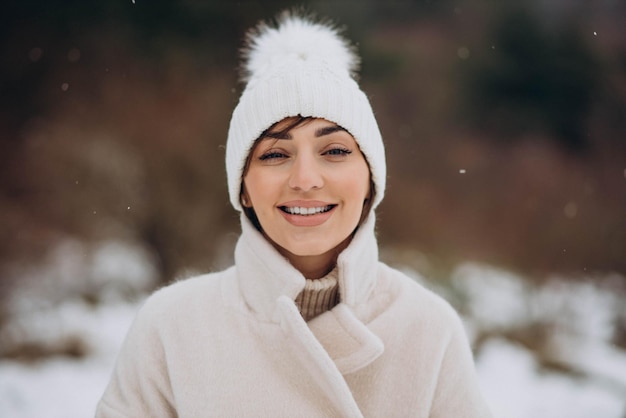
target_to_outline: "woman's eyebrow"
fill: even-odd
[[[287,132],[282,132],[278,131],[280,132],[268,132],[263,135],[263,140],[268,139],[272,139],[279,140],[283,139],[284,140],[292,139],[292,136]]]
[[[346,129],[338,125],[334,125],[330,126],[327,126],[319,128],[315,131],[315,137],[319,137],[332,134],[333,133],[341,131],[347,132]]]
[[[314,133],[315,137],[320,137],[332,134],[333,133],[342,131],[347,133],[346,129],[338,125],[331,125],[318,128]],[[267,132],[263,135],[262,139],[287,140],[293,139],[289,132],[277,131],[279,132]]]

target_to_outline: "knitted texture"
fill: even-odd
[[[270,126],[287,117],[299,115],[326,119],[343,127],[355,138],[369,165],[376,192],[373,209],[379,204],[384,195],[386,174],[385,151],[380,132],[369,101],[353,77],[360,61],[346,40],[342,38],[334,27],[285,12],[278,20],[278,25],[273,27],[263,23],[249,33],[244,51],[243,79],[247,84],[233,113],[229,129],[226,150],[226,167],[230,200],[235,209],[241,211],[239,199],[243,171],[247,157],[256,139]]]
[[[306,280],[305,286],[301,293],[295,298],[295,303],[306,322],[329,310],[336,306],[339,302],[337,271],[335,269],[326,276],[320,279],[314,280]]]

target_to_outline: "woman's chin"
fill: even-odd
[[[316,257],[320,257],[332,252],[335,247],[323,246],[304,246],[300,245],[298,246],[291,246],[281,247],[281,252],[289,258],[289,256],[302,257],[308,257],[312,258]]]
[[[280,244],[276,245],[280,252],[288,258],[292,257],[307,258],[318,258],[335,257],[346,248],[350,241],[350,236],[348,238],[338,243],[336,242],[308,242],[286,243],[284,246]]]

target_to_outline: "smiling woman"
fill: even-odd
[[[276,26],[262,24],[249,33],[244,65],[246,87],[234,111],[227,137],[226,164],[230,201],[241,214],[242,233],[235,249],[235,265],[227,270],[177,282],[153,294],[142,307],[125,341],[110,383],[98,406],[97,417],[197,417],[201,416],[258,417],[294,416],[317,417],[409,416],[416,417],[489,417],[475,377],[472,355],[458,315],[445,301],[379,260],[375,230],[375,209],[385,194],[386,168],[383,141],[369,101],[353,78],[359,60],[353,49],[332,26],[284,13]]]

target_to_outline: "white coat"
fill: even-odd
[[[479,390],[470,348],[458,315],[446,302],[404,275],[379,261],[372,214],[337,260],[340,301],[336,307],[305,323],[293,301],[305,285],[305,280],[242,215],[242,234],[235,249],[235,266],[224,271],[181,281],[155,292],[141,309],[122,348],[111,380],[98,406],[96,417],[430,417],[469,418],[490,416]]]

